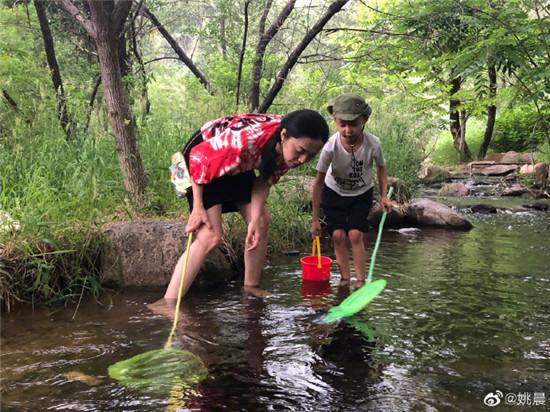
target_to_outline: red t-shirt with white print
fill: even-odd
[[[191,177],[196,184],[206,184],[219,177],[226,175],[233,175],[258,168],[261,161],[261,152],[264,146],[279,126],[282,119],[282,115],[254,114],[235,114],[208,122],[201,129],[203,141],[191,149],[189,160],[189,172]],[[273,175],[268,181],[274,185],[289,168],[283,160],[277,167]]]

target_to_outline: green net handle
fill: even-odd
[[[384,211],[381,218],[378,229],[378,233],[374,248],[373,250],[368,273],[367,282],[369,284],[372,280],[372,276],[374,269],[376,256],[379,246],[383,229],[387,214],[387,211],[384,207]],[[393,193],[393,188],[394,187],[390,186],[387,196],[390,200]]]

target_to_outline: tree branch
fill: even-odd
[[[249,108],[251,111],[255,111],[259,104],[260,84],[261,75],[265,51],[268,45],[293,10],[296,0],[289,0],[285,7],[278,16],[265,33],[261,34],[256,48],[255,59],[253,65],[251,87],[249,97]],[[271,1],[267,1],[264,11],[264,14],[267,18],[267,8],[271,6]],[[262,25],[259,29],[263,29]]]
[[[92,38],[96,38],[96,33],[95,28],[89,19],[73,4],[71,0],[61,0],[61,4],[66,11],[77,21],[81,24],[81,25]]]
[[[417,38],[423,39],[424,37],[412,34],[413,33],[400,33],[381,31],[365,29],[350,28],[340,27],[332,28],[323,30],[328,34],[332,34],[338,31],[343,31],[362,32],[376,34],[392,36],[406,37]]]
[[[114,30],[114,34],[118,36],[122,31],[124,27],[124,24],[130,12],[132,5],[132,0],[119,0],[115,2],[115,6],[112,15],[112,26]]]
[[[260,113],[264,113],[272,103],[278,93],[281,89],[286,78],[291,69],[293,68],[301,54],[331,18],[343,8],[347,4],[349,0],[336,0],[331,4],[327,10],[312,27],[306,34],[302,40],[291,53],[283,66],[276,76],[274,83],[268,92],[258,110]]]
[[[149,60],[145,62],[144,61],[144,65],[158,61],[165,60],[176,60],[181,61],[179,57],[169,56],[162,56],[164,57],[160,57]]]
[[[248,9],[250,4],[250,0],[245,0],[244,7],[244,28],[242,45],[239,58],[238,72],[237,76],[236,95],[236,104],[237,110],[240,103],[240,93],[242,73],[245,52],[248,32]]]
[[[259,22],[259,33],[260,37],[264,35],[266,22],[272,4],[272,0],[266,0],[263,12]]]
[[[198,79],[205,88],[211,95],[210,85],[206,78],[187,55],[177,42],[164,27],[152,12],[146,7],[144,7],[143,12],[144,16],[148,18],[163,36],[170,45],[179,58],[191,71]]]
[[[133,27],[135,21],[138,15],[140,14],[141,10],[144,0],[139,0],[136,10],[134,14],[124,29],[120,34],[119,36],[121,37],[132,27]]]

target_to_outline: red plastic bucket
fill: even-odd
[[[320,257],[322,267],[318,268],[318,256],[306,256],[302,258],[301,257],[302,275],[303,280],[310,281],[328,281],[330,277],[330,270],[332,259],[328,257],[324,256]]]

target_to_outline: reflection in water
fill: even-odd
[[[302,284],[299,261],[296,257],[281,260],[267,269],[261,286],[273,294],[267,298],[259,298],[243,292],[239,286],[189,294],[182,303],[180,319],[173,346],[198,355],[210,373],[206,379],[187,393],[185,407],[193,410],[318,410],[337,411],[360,410],[392,411],[431,410],[484,411],[483,396],[494,390],[519,393],[544,393],[550,405],[549,375],[550,371],[550,275],[548,267],[550,220],[544,214],[472,216],[475,228],[469,232],[427,230],[411,233],[385,232],[373,277],[387,279],[387,288],[363,311],[353,317],[328,326],[321,321],[329,309],[349,295],[349,287],[338,287],[338,275],[334,272],[330,283]],[[169,398],[140,394],[109,379],[106,373],[108,365],[142,352],[163,347],[171,327],[170,307],[152,312],[145,304],[156,301],[162,292],[127,291],[112,298],[112,306],[99,306],[93,301],[81,306],[74,321],[72,308],[56,310],[21,308],[2,317],[1,343],[2,347],[2,410],[153,411],[170,409]]]

